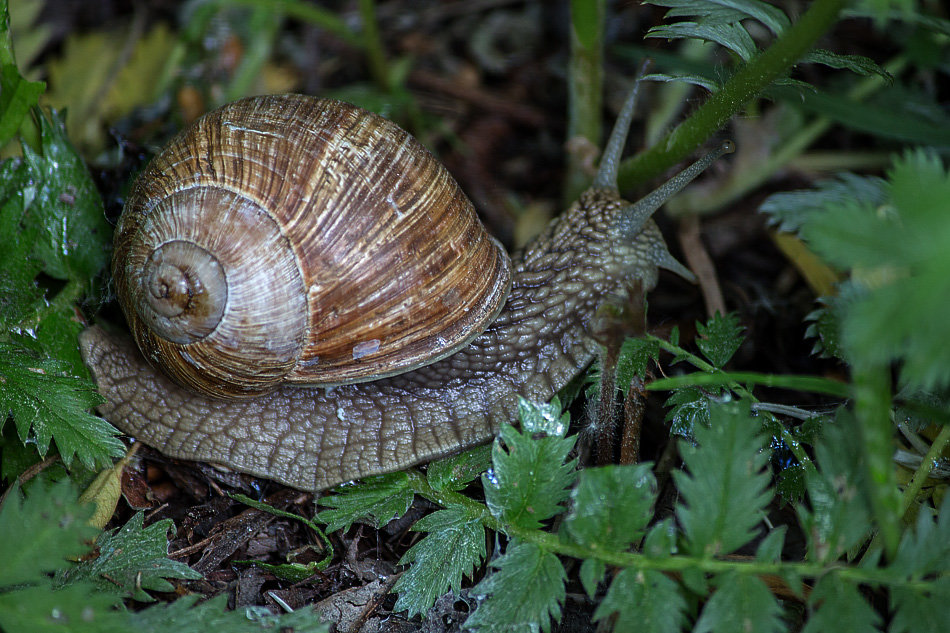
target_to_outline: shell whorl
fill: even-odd
[[[171,141],[136,181],[116,232],[113,265],[117,291],[136,340],[147,358],[183,385],[217,396],[242,397],[273,389],[280,382],[327,385],[373,380],[419,367],[454,353],[485,328],[500,311],[512,284],[509,255],[481,226],[473,207],[449,174],[421,144],[392,122],[349,104],[297,95],[246,98],[213,111]]]

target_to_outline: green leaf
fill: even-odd
[[[591,558],[587,558],[582,561],[579,575],[583,587],[588,596],[592,601],[595,597],[597,592],[597,588],[606,571],[606,565],[602,560]]]
[[[542,434],[562,438],[566,435],[569,425],[569,414],[561,412],[561,407],[557,398],[552,399],[550,403],[539,404],[531,402],[523,398],[519,398],[518,409],[519,421],[524,432],[528,434]]]
[[[636,338],[628,338],[623,341],[617,360],[616,371],[618,389],[624,392],[628,390],[632,381],[635,376],[644,381],[650,364],[657,361],[659,354],[659,343],[656,339]]]
[[[716,579],[717,588],[704,607],[694,629],[694,633],[730,633],[738,631],[753,631],[759,633],[783,632],[786,628],[781,619],[782,610],[774,596],[759,578],[731,572]]]
[[[41,456],[46,456],[51,440],[55,440],[59,452],[67,468],[75,456],[89,469],[111,464],[111,459],[124,454],[123,444],[117,439],[118,431],[101,418],[92,415],[87,411],[101,402],[101,397],[94,391],[91,383],[65,374],[63,362],[34,358],[15,346],[0,342],[0,412],[11,411],[21,442],[34,441]]]
[[[941,631],[950,621],[950,576],[945,575],[927,584],[925,589],[902,586],[893,587],[891,591],[891,605],[894,615],[888,633],[916,633],[922,631]]]
[[[410,617],[424,613],[435,604],[436,600],[450,589],[459,593],[463,575],[471,576],[475,568],[485,558],[485,530],[480,521],[461,508],[451,508],[433,513],[418,521],[413,527],[413,531],[425,531],[431,533],[411,547],[400,560],[400,564],[410,566],[399,579],[392,590],[400,595],[393,610],[398,611],[408,610]]]
[[[851,201],[864,205],[877,206],[883,204],[887,197],[885,179],[871,176],[860,176],[845,172],[832,179],[818,181],[813,189],[775,193],[766,198],[759,208],[759,212],[768,214],[770,224],[777,225],[780,231],[795,232],[808,223],[814,215],[824,213],[826,208],[832,205],[838,205]]]
[[[867,537],[870,529],[870,505],[866,492],[867,485],[862,452],[854,450],[854,444],[860,432],[853,415],[842,409],[834,422],[825,425],[823,435],[815,447],[816,462],[819,468],[806,471],[806,485],[808,494],[809,506],[798,506],[798,513],[809,543],[809,557],[816,562],[834,561]]]
[[[757,53],[757,47],[749,34],[741,24],[736,23],[732,24],[726,23],[714,24],[683,21],[671,24],[652,27],[645,36],[652,38],[681,39],[693,39],[714,42],[736,53],[743,61],[747,62]]]
[[[0,70],[0,147],[5,146],[16,134],[31,108],[37,105],[39,97],[45,89],[45,83],[28,81],[21,76],[16,66],[12,64],[3,64]]]
[[[677,535],[677,531],[673,523],[672,518],[667,518],[653,525],[648,532],[644,540],[643,549],[643,554],[651,558],[664,558],[669,556],[676,550]]]
[[[721,368],[730,360],[744,340],[743,332],[744,328],[739,323],[738,316],[731,313],[724,316],[717,312],[705,325],[697,322],[697,329],[698,337],[696,341],[698,347],[714,366]]]
[[[763,438],[758,434],[759,424],[750,417],[748,406],[741,403],[728,403],[711,407],[710,427],[695,427],[696,447],[681,441],[681,454],[689,472],[675,471],[673,476],[686,505],[677,505],[676,515],[687,537],[689,551],[696,555],[710,557],[731,553],[754,538],[754,527],[764,518],[764,510],[773,495],[768,486],[770,478],[764,468],[768,460]]]
[[[352,523],[359,521],[365,521],[376,527],[380,527],[406,512],[414,499],[414,492],[410,484],[408,473],[397,472],[369,477],[356,484],[344,484],[333,489],[333,494],[319,498],[319,505],[332,509],[320,511],[315,518],[326,524],[328,533],[341,529],[348,530]]]
[[[54,113],[51,120],[40,115],[41,147],[39,154],[26,145],[23,146],[23,162],[28,165],[35,184],[26,195],[33,195],[24,218],[26,229],[36,236],[34,255],[43,263],[45,273],[59,279],[73,279],[84,282],[93,277],[108,263],[112,230],[105,218],[101,198],[85,166],[68,139],[61,118]]]
[[[686,387],[688,388],[677,389],[671,393],[665,404],[668,409],[665,419],[671,423],[670,435],[680,435],[687,438],[694,438],[695,429],[702,426],[708,426],[710,422],[710,400],[701,390],[695,387]]]
[[[233,633],[260,633],[268,631],[275,633],[327,633],[330,629],[330,624],[321,623],[322,618],[311,608],[300,608],[291,613],[272,614],[265,606],[246,606],[232,611],[227,609],[227,595],[222,593],[212,599],[198,603],[199,596],[185,596],[173,602],[156,605],[141,611],[124,614],[126,622],[124,631],[134,631],[138,633],[207,633],[211,631]]]
[[[687,604],[676,583],[661,572],[650,570],[639,570],[632,568],[624,568],[614,578],[606,595],[595,611],[593,619],[597,621],[607,618],[616,612],[617,618],[614,631],[636,631],[640,633],[677,633],[682,630],[686,620]]]
[[[893,77],[885,70],[871,59],[863,56],[855,55],[841,55],[825,49],[812,49],[798,63],[815,63],[838,69],[846,69],[862,76],[878,76],[888,81],[893,81]]]
[[[79,505],[77,491],[67,479],[50,487],[38,482],[30,487],[25,497],[19,489],[10,490],[0,510],[0,552],[0,587],[4,587],[47,580],[46,574],[65,567],[67,559],[77,558],[88,550],[87,543],[98,531],[87,523],[93,512],[92,505]]]
[[[0,629],[6,633],[121,633],[129,631],[126,614],[115,610],[115,594],[111,592],[101,592],[91,583],[79,583],[55,590],[47,585],[34,586],[0,594]]]
[[[571,510],[563,524],[564,531],[575,543],[596,550],[623,550],[641,537],[653,515],[652,510],[657,491],[657,484],[649,463],[632,465],[612,465],[596,468],[588,468],[581,471],[578,483],[572,493]]]
[[[861,596],[856,586],[833,572],[821,577],[808,598],[808,602],[811,612],[802,633],[822,633],[826,631],[834,631],[838,633],[867,633],[880,630],[881,618]]]
[[[487,576],[473,588],[472,593],[483,599],[474,613],[465,621],[465,627],[475,630],[525,632],[535,631],[539,628],[546,632],[550,630],[551,619],[559,620],[565,593],[564,585],[566,576],[560,561],[556,555],[544,551],[534,543],[512,543],[504,555],[492,561],[491,566],[497,570]]]
[[[154,600],[146,591],[172,592],[175,588],[165,578],[187,579],[194,580],[201,579],[202,575],[182,563],[168,558],[168,534],[174,532],[174,525],[171,519],[161,520],[143,529],[144,514],[139,511],[123,527],[101,535],[97,541],[99,555],[80,564],[68,573],[68,582],[87,580],[95,582],[101,590],[113,591],[118,587],[135,600],[147,602]]]
[[[766,537],[760,543],[756,552],[756,560],[764,562],[780,562],[786,533],[788,528],[788,525],[781,525],[774,529],[770,530]]]
[[[936,154],[912,150],[896,161],[888,176],[888,203],[877,207],[856,203],[828,204],[823,213],[816,214],[802,230],[803,235],[822,257],[834,264],[854,271],[855,283],[848,294],[842,296],[841,338],[845,354],[853,365],[881,366],[896,361],[902,362],[901,380],[924,391],[950,386],[950,339],[944,335],[944,315],[950,313],[950,254],[950,216],[946,212],[946,200],[950,198],[950,176]]]
[[[547,405],[539,407],[523,400],[519,407],[523,432],[509,425],[503,425],[492,447],[493,468],[482,477],[487,506],[494,516],[504,523],[527,529],[536,529],[547,519],[563,511],[561,504],[570,494],[568,488],[576,478],[575,459],[565,465],[564,461],[574,446],[575,438],[561,437],[567,428],[567,416],[553,418]],[[562,435],[546,435],[543,429],[548,429]]]
[[[915,530],[907,530],[904,534],[890,569],[917,581],[927,575],[950,572],[950,502],[945,495],[938,517],[934,517],[931,511],[925,507],[920,509]]]
[[[457,491],[465,487],[488,469],[491,463],[491,444],[486,444],[447,458],[431,463],[427,470],[427,481],[432,488],[440,492],[451,490]]]

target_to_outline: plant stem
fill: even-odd
[[[786,579],[790,573],[798,577],[813,578],[834,572],[856,583],[866,583],[884,586],[898,586],[928,589],[932,586],[930,582],[905,579],[886,569],[849,567],[806,562],[770,561],[700,557],[679,554],[665,557],[651,557],[641,553],[581,546],[570,542],[555,533],[504,524],[493,515],[485,505],[455,491],[438,491],[432,488],[423,473],[409,470],[410,483],[415,493],[446,508],[463,508],[472,519],[480,521],[486,528],[536,545],[549,552],[582,560],[595,559],[612,566],[673,573],[695,570],[710,574],[730,572],[760,576],[767,575],[780,575]]]
[[[950,439],[950,424],[944,424],[914,474],[912,479],[905,488],[901,502],[902,517],[906,512],[920,491],[929,475]]]
[[[751,99],[792,67],[837,20],[848,0],[816,0],[795,24],[786,31],[768,48],[739,69],[718,93],[713,95],[692,115],[651,148],[627,161],[621,167],[619,179],[621,190],[641,185],[655,178],[691,153],[719,129]]]
[[[655,342],[664,350],[679,358],[686,360],[698,369],[709,374],[728,377],[730,375],[695,355],[663,339],[647,333],[646,338]],[[800,442],[795,439],[782,423],[777,421],[769,412],[764,412],[772,419],[776,421],[781,431],[781,437],[783,441],[799,462],[808,469],[814,468],[812,461],[805,451]],[[754,403],[760,402],[753,394],[744,387],[730,378],[726,383],[732,391]],[[645,387],[650,390],[650,384]]]
[[[386,92],[391,92],[392,88],[390,74],[388,69],[377,20],[375,0],[359,0],[359,10],[363,29],[362,36],[362,45],[366,55],[370,73],[378,87]]]
[[[601,119],[603,68],[603,52],[605,0],[597,0],[590,2],[583,0],[573,0],[571,4],[571,53],[568,76],[568,105],[567,142],[583,138],[593,147],[599,147],[601,139]],[[585,152],[568,150],[567,155],[567,165],[563,188],[564,199],[569,203],[575,201],[580,192],[590,184],[590,174],[585,168]]]

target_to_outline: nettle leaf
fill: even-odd
[[[858,423],[850,412],[840,408],[835,421],[824,426],[824,433],[815,446],[815,460],[819,469],[805,472],[809,506],[799,505],[797,510],[809,542],[809,556],[813,561],[822,562],[835,560],[867,537],[870,530],[870,504],[866,495],[865,468],[861,462],[863,456],[861,452],[853,450],[853,444],[860,431]]]
[[[812,351],[813,354],[818,354],[823,357],[833,357],[841,360],[845,360],[842,348],[840,343],[841,317],[840,300],[836,297],[823,297],[818,300],[823,305],[805,316],[805,320],[810,323],[806,329],[805,336],[817,339]]]
[[[625,392],[628,390],[634,377],[638,377],[642,380],[645,379],[650,363],[658,361],[659,351],[659,344],[657,340],[642,338],[626,338],[621,346],[616,365],[617,388]]]
[[[570,512],[562,525],[565,532],[575,543],[597,550],[622,550],[641,537],[653,515],[652,510],[657,491],[657,484],[649,463],[632,465],[612,465],[582,470],[577,484],[572,493],[573,501]]]
[[[15,136],[21,125],[28,115],[31,108],[37,105],[39,97],[45,89],[45,83],[28,81],[20,75],[15,64],[3,64],[0,68],[0,147],[4,146]]]
[[[782,610],[776,599],[762,580],[756,577],[731,572],[718,577],[716,581],[717,589],[708,600],[702,611],[694,629],[694,633],[701,633],[743,631],[754,631],[758,633],[780,632],[787,629],[781,619]]]
[[[0,404],[0,421],[6,417],[6,411],[12,414],[21,442],[34,441],[40,456],[46,456],[51,440],[55,440],[58,451],[67,468],[75,457],[89,469],[111,465],[111,459],[124,454],[124,447],[116,436],[120,433],[104,420],[89,413],[90,409],[101,402],[101,398],[94,390],[90,382],[66,374],[64,364],[55,360],[37,358],[8,343],[0,343]]]
[[[79,505],[77,492],[69,480],[46,487],[41,481],[31,486],[25,496],[19,488],[10,490],[0,510],[0,558],[0,588],[47,580],[47,574],[65,566],[67,559],[79,557],[89,549],[87,543],[98,531],[87,523],[94,510],[92,505]]]
[[[642,633],[680,633],[686,621],[687,604],[679,589],[677,583],[661,572],[650,570],[639,570],[631,568],[624,568],[614,578],[605,597],[598,606],[593,617],[594,621],[605,619],[616,613],[617,617],[613,631],[636,631]]]
[[[722,368],[733,356],[744,340],[743,332],[744,327],[740,325],[738,316],[731,313],[724,316],[718,312],[705,324],[696,322],[698,337],[696,341],[697,345],[710,362],[718,368]]]
[[[111,245],[111,229],[105,217],[101,198],[83,162],[68,140],[61,117],[54,112],[48,120],[45,115],[38,117],[41,136],[41,148],[38,153],[27,145],[23,145],[23,162],[28,166],[33,183],[22,195],[29,200],[23,220],[26,228],[35,238],[33,254],[43,263],[44,273],[59,279],[72,279],[84,282],[93,277],[107,264]]]
[[[400,595],[393,610],[398,611],[407,610],[410,617],[424,613],[435,604],[436,600],[450,589],[456,592],[460,591],[463,575],[470,576],[486,555],[485,530],[478,518],[472,516],[463,508],[451,508],[433,513],[416,522],[412,531],[423,531],[431,533],[411,547],[400,560],[400,564],[410,566],[399,579],[392,590]]]
[[[685,504],[677,505],[676,515],[685,532],[689,551],[698,556],[716,556],[731,553],[753,539],[755,526],[763,519],[765,507],[773,494],[769,487],[770,475],[765,469],[769,454],[764,450],[765,440],[759,433],[760,424],[750,416],[748,405],[741,403],[730,403],[712,406],[709,427],[695,427],[696,447],[684,442],[680,443],[682,458],[689,472],[675,471],[673,476]]]
[[[41,269],[40,263],[30,257],[33,244],[32,237],[23,235],[21,222],[24,212],[23,197],[18,193],[30,187],[30,175],[19,159],[9,159],[0,163],[0,243],[4,244],[0,251],[0,326],[5,330],[11,330],[35,310],[35,304],[41,298],[41,293],[34,280]]]
[[[716,92],[721,88],[721,84],[715,80],[698,74],[680,73],[652,73],[643,77],[643,81],[653,81],[669,83],[674,82],[682,82],[698,86],[707,90],[712,93]]]
[[[496,571],[488,575],[472,589],[472,593],[482,599],[475,612],[465,621],[465,628],[491,631],[534,632],[539,628],[545,632],[550,630],[551,619],[560,619],[562,605],[565,595],[566,574],[560,561],[556,555],[544,551],[533,543],[520,542],[511,544],[504,555],[490,563]]]
[[[482,478],[487,506],[494,516],[505,523],[522,528],[537,529],[547,519],[563,511],[561,504],[570,494],[569,488],[576,476],[575,468],[576,460],[563,463],[575,444],[576,437],[564,438],[567,428],[567,416],[560,416],[559,407],[537,406],[523,400],[519,406],[523,431],[504,424],[492,447],[493,468]]]
[[[124,631],[134,631],[138,633],[165,633],[172,630],[178,633],[207,633],[213,631],[232,633],[261,633],[269,631],[276,633],[328,633],[331,624],[322,623],[320,615],[311,608],[300,608],[290,613],[273,614],[264,606],[252,606],[231,610],[227,610],[227,595],[222,593],[206,601],[198,602],[200,596],[192,595],[182,597],[172,602],[159,604],[140,611],[124,614]]]
[[[341,485],[332,490],[333,494],[322,497],[317,501],[320,505],[331,509],[320,511],[316,516],[317,520],[326,524],[328,533],[341,529],[348,530],[353,522],[364,521],[378,528],[406,512],[414,500],[414,492],[410,484],[408,474],[404,472],[398,472],[368,477],[358,483]]]
[[[652,38],[679,39],[695,39],[714,42],[734,52],[744,61],[748,62],[757,53],[757,47],[748,32],[740,23],[711,23],[682,21],[667,25],[660,25],[651,28],[645,36]]]
[[[100,555],[80,564],[68,573],[68,582],[87,580],[95,582],[104,591],[114,591],[117,587],[136,600],[147,602],[155,600],[145,591],[173,591],[174,587],[166,578],[198,580],[202,578],[201,574],[191,569],[185,564],[168,558],[168,534],[174,531],[174,525],[171,519],[161,520],[143,529],[144,514],[139,511],[123,527],[101,535],[96,544]]]
[[[901,378],[904,383],[925,390],[934,390],[950,386],[950,338],[945,336],[944,315],[950,313],[950,254],[950,216],[946,212],[946,200],[950,198],[950,175],[937,155],[920,150],[908,152],[897,160],[888,174],[888,204],[878,207],[853,202],[827,205],[824,213],[814,215],[802,231],[803,236],[822,257],[839,267],[853,270],[854,288],[842,301],[841,340],[851,364],[885,365],[895,361],[902,361]]]
[[[838,633],[863,633],[880,630],[881,618],[862,597],[857,587],[833,572],[821,577],[808,598],[810,613],[802,633],[821,633],[834,630]],[[916,629],[922,631],[928,629]]]
[[[428,482],[432,488],[440,492],[448,490],[460,490],[465,487],[488,469],[491,463],[491,445],[486,444],[447,458],[434,462],[429,465],[426,473]]]

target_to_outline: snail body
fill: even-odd
[[[484,329],[448,351],[436,350],[436,360],[413,360],[409,371],[367,382],[324,388],[286,384],[252,398],[225,400],[186,389],[153,369],[127,338],[109,334],[99,327],[88,328],[80,336],[81,351],[106,401],[98,410],[123,431],[174,457],[212,462],[307,490],[319,490],[346,480],[399,469],[481,443],[492,437],[501,422],[512,420],[519,397],[545,401],[587,367],[599,349],[591,334],[591,320],[606,298],[621,298],[630,292],[635,278],[644,291],[656,285],[658,268],[667,268],[688,277],[690,273],[671,257],[650,214],[729,147],[725,147],[699,161],[634,205],[621,199],[616,189],[616,171],[634,105],[631,97],[616,125],[594,184],[540,236],[512,257],[509,295],[503,257],[497,267],[503,270],[485,295],[504,299],[500,312],[495,306],[479,307]],[[497,257],[493,242],[488,239],[485,251]],[[122,248],[121,238],[116,238],[117,258]]]

